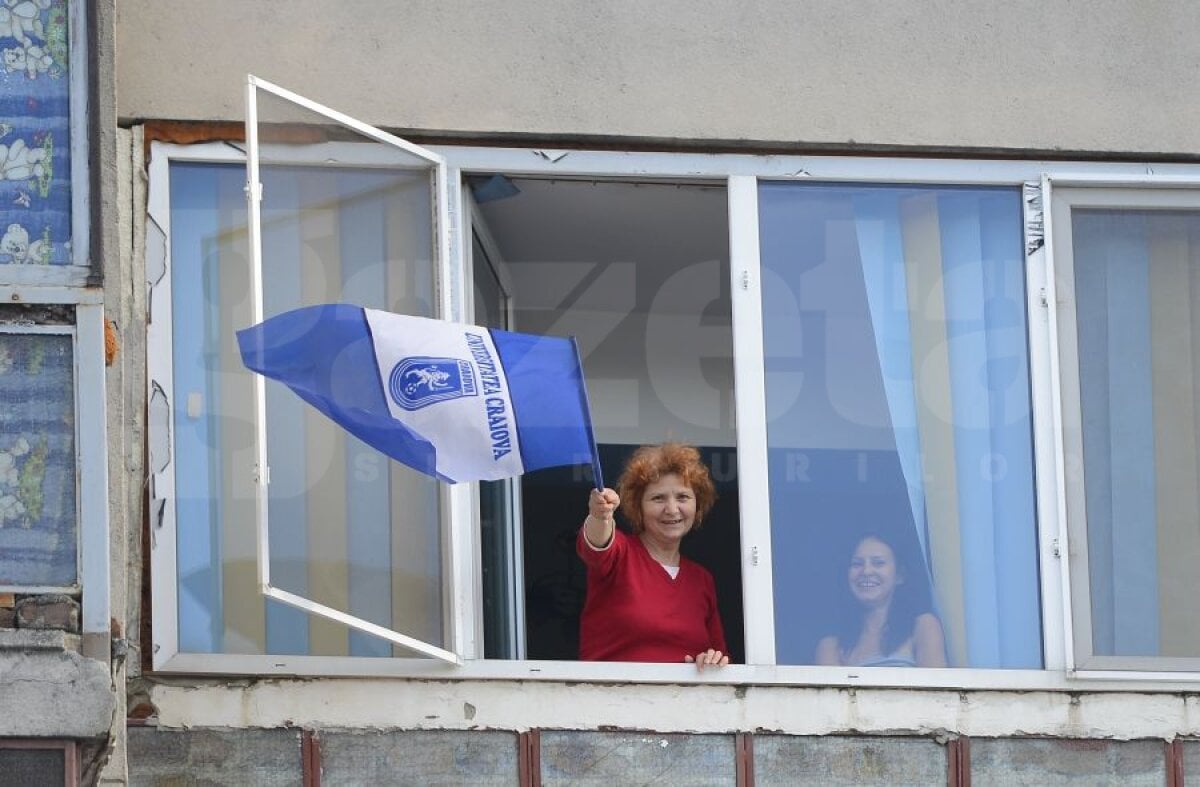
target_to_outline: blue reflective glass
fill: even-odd
[[[785,664],[1037,668],[1042,661],[1021,203],[1016,188],[930,187],[763,183],[759,195],[777,659]]]
[[[1200,383],[1200,333],[1195,316],[1200,310],[1200,214],[1193,211],[1072,208],[1071,215],[1078,360],[1091,631],[1093,653],[1102,656],[1146,656],[1194,659],[1200,655],[1200,618],[1195,614],[1200,585],[1196,571],[1200,550],[1200,464],[1197,387]]]
[[[179,647],[183,652],[376,656],[411,655],[381,639],[262,597],[258,584],[253,458],[253,377],[241,364],[234,333],[252,322],[243,165],[175,161],[170,167],[170,211],[173,392],[172,430],[175,465]],[[439,646],[444,639],[438,482],[393,463],[343,431],[278,383],[268,382],[266,397],[271,581],[274,586]],[[264,166],[262,202],[264,310],[268,316],[309,303],[343,302],[428,316],[434,299],[429,184],[427,173],[383,168]]]

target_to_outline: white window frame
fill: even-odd
[[[1064,464],[1067,454],[1082,455],[1077,435],[1082,417],[1078,373],[1079,363],[1075,324],[1075,304],[1069,296],[1074,271],[1073,248],[1069,216],[1073,207],[1143,210],[1168,209],[1200,210],[1200,173],[1114,176],[1098,174],[1046,178],[1044,189],[1047,196],[1047,246],[1053,242],[1059,251],[1058,263],[1050,273],[1054,293],[1052,314],[1064,330],[1066,341],[1059,341],[1057,328],[1054,376],[1062,415],[1060,457]],[[1069,604],[1066,610],[1068,667],[1077,678],[1150,682],[1200,682],[1200,669],[1171,669],[1171,664],[1200,662],[1200,656],[1187,658],[1097,656],[1092,645],[1090,581],[1085,496],[1086,479],[1081,474],[1061,475],[1064,493],[1059,500],[1069,548],[1062,551],[1070,556],[1064,565],[1064,585]],[[1066,288],[1054,285],[1067,281]]]
[[[177,403],[173,385],[173,322],[170,205],[170,163],[193,162],[220,164],[248,164],[247,146],[222,143],[181,145],[153,142],[149,167],[148,214],[147,232],[158,234],[147,238],[147,398],[153,398],[157,389],[166,393],[168,413],[173,413]],[[152,444],[149,469],[151,546],[151,591],[155,620],[152,660],[154,669],[172,671],[176,659],[190,655],[179,651],[175,482],[175,443],[169,438],[164,456],[156,456]],[[265,479],[260,480],[257,512],[258,565],[260,589],[267,596],[287,604],[454,665],[460,662],[466,631],[475,628],[458,622],[469,604],[460,598],[464,583],[457,580],[458,562],[450,558],[452,541],[465,541],[443,527],[443,593],[447,608],[447,649],[436,647],[270,585]],[[255,375],[257,449],[259,466],[265,466],[265,387],[263,377]],[[437,250],[434,277],[437,288],[438,312],[445,314],[450,297],[446,287],[448,256],[443,244]],[[262,320],[261,263],[257,260],[257,240],[251,237],[255,321]],[[443,512],[450,506],[464,506],[461,493],[443,486],[441,493]],[[448,226],[448,211],[445,207],[435,219],[440,226]],[[359,130],[357,122],[342,116],[333,119]],[[247,90],[261,88],[266,83],[254,79]],[[439,205],[447,205],[444,194],[434,198]],[[436,183],[445,184],[445,175],[439,172]],[[445,513],[445,522],[461,520]],[[247,193],[261,193],[261,189],[248,187]],[[251,234],[257,235],[255,222],[250,222]],[[152,411],[150,429],[157,428]],[[444,168],[438,156],[432,164]],[[257,199],[249,203],[257,214]],[[360,163],[375,164],[380,162],[363,159]],[[269,92],[284,91],[272,85]]]
[[[434,206],[432,227],[435,282],[445,281],[448,270],[448,244],[447,167],[443,157],[253,75],[248,75],[246,84],[247,180],[250,279],[253,325],[264,321],[260,208],[263,188],[259,177],[261,148],[258,137],[258,95],[261,91],[391,148],[405,152],[431,171]],[[457,606],[453,611],[448,650],[275,586],[270,582],[270,545],[268,521],[269,479],[265,376],[257,374],[253,376],[256,463],[255,470],[258,581],[263,595],[316,616],[326,618],[409,649],[454,665],[460,664],[459,648],[461,627]],[[362,159],[356,146],[332,143],[339,150],[339,163],[357,163]],[[319,160],[300,162],[322,167],[330,145],[320,145]],[[452,567],[447,578],[452,589],[460,584]],[[441,313],[446,313],[445,288],[439,288],[443,293]],[[366,151],[369,162],[372,151]],[[452,558],[449,566],[457,565]]]
[[[725,183],[729,202],[730,270],[732,299],[743,584],[747,663],[699,673],[689,665],[484,660],[478,622],[479,586],[475,569],[477,489],[467,483],[447,487],[456,575],[465,578],[453,590],[453,612],[461,633],[463,666],[453,667],[419,659],[174,653],[155,665],[161,671],[239,674],[385,676],[389,677],[671,683],[766,684],[1020,690],[1080,690],[1090,686],[1107,690],[1194,690],[1196,675],[1157,673],[1108,675],[1077,670],[1072,649],[1068,547],[1065,512],[1061,400],[1055,303],[1050,218],[1046,211],[1052,180],[1093,180],[1114,183],[1147,181],[1147,164],[1066,162],[622,152],[444,146],[432,146],[448,163],[451,240],[444,315],[461,321],[469,307],[469,225],[462,189],[464,174],[605,179],[657,178]],[[1027,313],[1030,359],[1043,654],[1043,669],[905,669],[775,664],[773,596],[768,495],[764,474],[753,470],[767,463],[758,236],[757,190],[759,180],[880,184],[1008,186],[1022,191],[1025,219]],[[152,193],[168,157],[206,160],[199,147],[228,158],[234,148],[217,144],[187,148],[156,144],[151,169]],[[1152,183],[1200,184],[1200,166],[1156,165]],[[174,586],[174,566],[154,564],[155,584]],[[162,615],[155,599],[155,638],[158,643]]]
[[[69,326],[39,325],[4,327],[4,333],[71,335],[73,340],[74,401],[76,448],[77,585],[66,587],[4,586],[0,591],[25,593],[56,592],[81,593],[81,632],[84,638],[86,655],[107,661],[109,656],[110,600],[109,532],[104,318],[103,295],[99,289],[50,286],[27,286],[7,283],[0,285],[0,301],[13,304],[38,305],[70,305],[75,307],[75,323]]]
[[[486,263],[495,276],[505,300],[504,314],[506,330],[510,330],[515,316],[516,300],[512,275],[469,188],[460,188],[455,190],[461,206],[461,231],[464,271],[471,271],[471,276],[461,276],[464,304],[461,314],[473,316],[466,322],[473,322],[475,302],[473,282],[474,262],[473,241],[477,236],[487,258]],[[480,533],[480,486],[472,483],[470,554],[473,558],[469,577],[482,578],[482,541],[475,534]],[[484,650],[484,614],[483,589],[480,581],[473,581],[473,622],[466,639],[471,643],[470,652],[477,658]],[[521,486],[518,479],[508,479],[502,482],[507,485],[507,522],[520,524]],[[523,584],[509,588],[509,604],[513,611],[514,627],[517,632],[525,631],[525,606]],[[519,526],[510,532],[507,544],[515,577],[519,568],[523,573],[523,531]],[[519,660],[524,660],[526,644],[519,636],[515,644]],[[456,182],[461,182],[461,172],[456,169]]]

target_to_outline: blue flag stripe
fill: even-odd
[[[283,313],[236,334],[243,360],[247,368],[283,383],[296,394],[361,440],[414,469],[449,482],[455,481],[436,472],[436,453],[432,444],[392,417],[385,401],[370,333],[362,308],[350,305],[332,304],[307,307]]]
[[[581,394],[583,379],[574,347],[569,339],[516,333],[495,329],[489,329],[506,374],[518,432],[523,463],[526,471],[567,464],[588,464],[591,458],[590,422],[584,409]]]
[[[605,489],[604,482],[597,444],[595,440],[591,417],[590,401],[582,371],[582,360],[579,352],[578,343],[575,337],[571,337],[570,342],[580,376],[579,387],[586,429],[586,436],[591,452],[591,456],[593,476],[593,485],[598,490]]]

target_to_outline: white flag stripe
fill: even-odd
[[[432,443],[437,453],[437,472],[448,479],[496,479],[517,476],[524,471],[507,380],[489,331],[480,327],[363,309],[372,335],[380,379],[391,415]]]

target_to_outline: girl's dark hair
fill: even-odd
[[[850,556],[864,540],[873,539],[886,545],[892,550],[898,575],[903,581],[896,585],[882,636],[882,655],[886,656],[892,653],[913,635],[916,620],[921,614],[933,612],[932,598],[927,576],[922,562],[897,545],[900,540],[878,532],[865,532],[853,541],[849,552]],[[846,583],[846,572],[842,570],[841,611],[834,632],[838,638],[839,647],[846,652],[852,649],[860,636],[864,612],[862,606],[853,595]]]

